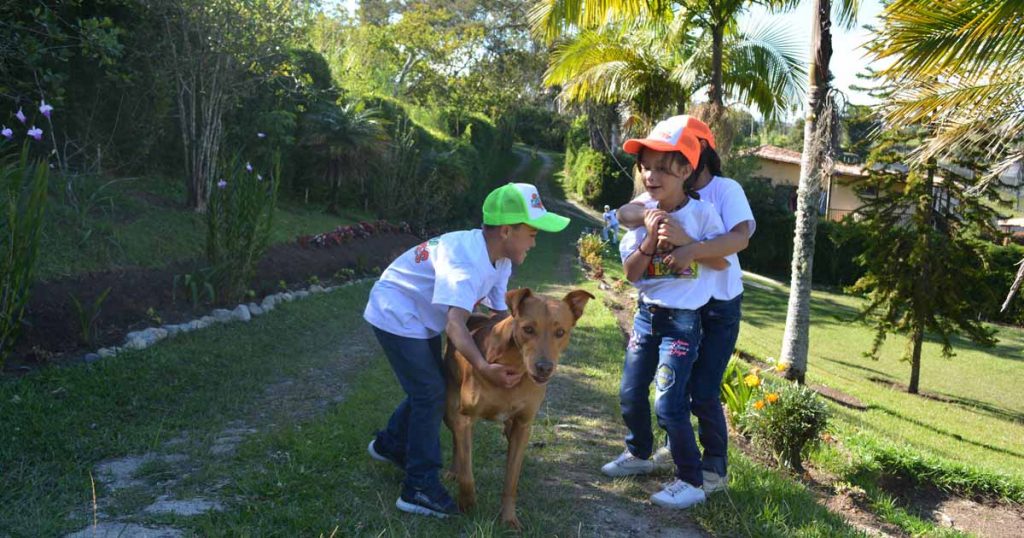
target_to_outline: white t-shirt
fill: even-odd
[[[712,204],[723,222],[726,231],[745,221],[749,221],[749,233],[752,237],[756,227],[756,223],[748,201],[740,184],[731,178],[714,176],[707,186],[697,191],[701,200]],[[717,277],[712,283],[712,297],[719,300],[730,300],[743,292],[742,273],[737,255],[735,253],[724,258],[731,263],[728,269],[715,272]],[[645,192],[632,201],[646,204],[651,200],[649,194]]]
[[[449,307],[454,306],[472,312],[479,302],[494,310],[507,310],[505,296],[512,266],[508,258],[499,259],[496,264],[491,265],[482,229],[446,233],[410,249],[398,257],[383,273],[371,291],[363,318],[377,328],[404,337],[426,339],[439,335],[445,328]]]
[[[711,298],[712,284],[717,278],[717,274],[725,271],[715,271],[695,263],[681,275],[674,274],[663,261],[663,256],[670,252],[663,252],[651,257],[644,275],[634,284],[640,292],[643,302],[669,308],[696,310],[705,305]],[[710,239],[724,233],[722,221],[711,204],[700,200],[692,199],[683,207],[669,215],[695,240],[703,240]],[[623,262],[638,248],[647,235],[646,227],[641,227],[628,231],[620,243],[620,255]],[[657,203],[651,200],[644,205],[649,208],[655,208]]]

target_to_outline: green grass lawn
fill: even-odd
[[[900,338],[891,338],[884,344],[878,361],[861,356],[871,345],[874,333],[869,326],[848,321],[862,304],[859,298],[817,291],[813,294],[808,381],[834,387],[858,398],[869,406],[865,412],[834,405],[837,422],[844,434],[854,443],[864,437],[887,443],[909,445],[925,454],[950,462],[964,463],[988,472],[1003,475],[1020,484],[1024,484],[1024,398],[1020,398],[1019,383],[1024,377],[1024,330],[996,326],[999,342],[994,348],[984,348],[960,339],[955,341],[956,356],[951,359],[941,358],[939,343],[931,339],[924,345],[920,389],[943,399],[911,395],[889,383],[905,384],[909,381],[910,365],[900,360],[906,342]],[[769,285],[767,289],[747,285],[742,324],[738,347],[763,359],[777,356],[784,330],[787,290],[781,286]]]

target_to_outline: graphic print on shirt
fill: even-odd
[[[690,265],[680,273],[675,273],[671,267],[663,259],[669,254],[667,253],[653,255],[642,279],[684,278],[682,279],[696,279],[699,275],[699,266],[694,260]]]
[[[415,248],[415,263],[420,263],[429,259],[429,247],[435,247],[439,242],[439,238],[433,238],[422,243]]]

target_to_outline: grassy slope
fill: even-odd
[[[81,210],[77,211],[70,206],[60,204],[58,196],[52,196],[40,249],[38,278],[45,279],[90,271],[129,266],[158,267],[174,260],[196,257],[202,254],[205,237],[205,223],[201,215],[182,208],[183,186],[165,179],[147,177],[104,182],[94,179],[82,179],[85,183],[80,189]],[[363,211],[348,209],[342,216],[325,214],[319,205],[282,201],[279,205],[271,240],[275,243],[291,241],[298,235],[329,231],[337,226],[367,219],[371,216]]]
[[[923,452],[949,461],[964,462],[993,473],[1005,474],[1018,483],[1024,483],[1024,400],[1019,397],[1018,383],[1024,375],[1024,330],[997,326],[999,342],[995,348],[983,348],[961,340],[956,341],[956,355],[952,360],[940,357],[940,345],[933,340],[924,344],[921,389],[956,403],[950,403],[914,395],[868,378],[903,384],[909,381],[909,364],[899,360],[905,342],[898,338],[887,341],[877,362],[861,356],[871,345],[873,333],[869,327],[843,320],[852,316],[861,303],[858,298],[814,291],[808,380],[843,390],[870,405],[864,412],[834,406],[840,425],[851,436],[857,433],[896,443],[906,443]],[[784,315],[788,295],[784,288],[771,285],[769,290],[748,286],[745,300],[743,321],[738,347],[762,358],[777,356],[784,330]]]

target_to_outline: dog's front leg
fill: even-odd
[[[459,489],[457,501],[460,509],[465,512],[472,508],[476,503],[475,484],[472,467],[473,425],[474,418],[459,414],[452,420],[453,444],[453,469]]]
[[[531,421],[521,416],[508,419],[505,424],[505,434],[508,440],[508,449],[505,482],[502,497],[500,518],[502,523],[516,529],[521,529],[522,526],[516,514],[516,500],[518,483],[522,468],[523,461],[530,434]]]

